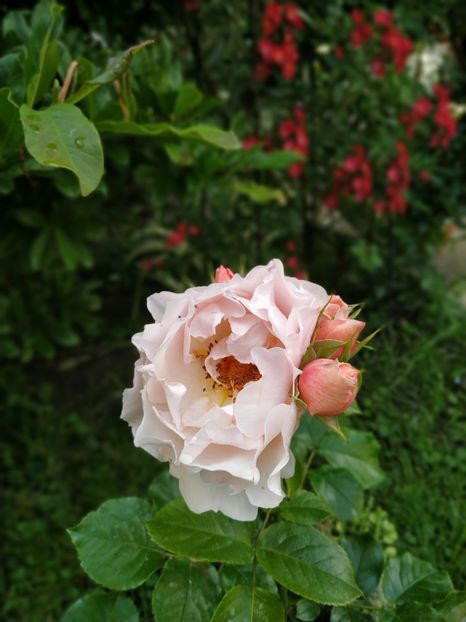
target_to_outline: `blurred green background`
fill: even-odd
[[[281,257],[289,274],[315,281],[352,302],[362,302],[369,328],[385,327],[361,362],[366,371],[356,426],[373,431],[382,444],[381,461],[388,476],[370,503],[387,511],[399,537],[393,544],[449,570],[457,589],[466,588],[466,430],[465,213],[466,7],[461,0],[377,3],[334,0],[325,3],[301,1],[295,9],[282,8],[279,23],[266,2],[206,0],[91,3],[83,0],[59,6],[51,2],[25,3],[21,9],[1,2],[0,75],[0,302],[2,506],[2,620],[53,622],[88,585],[65,530],[107,497],[144,494],[158,468],[151,457],[133,448],[130,430],[118,420],[122,388],[130,384],[135,355],[129,338],[149,320],[144,298],[152,292],[208,283],[220,262],[242,272],[273,257]],[[48,133],[58,104],[64,101],[80,109],[79,124],[93,148],[87,169],[73,152],[67,165],[59,164]],[[30,115],[38,113],[46,138],[37,147]],[[130,49],[152,39],[143,49]]]

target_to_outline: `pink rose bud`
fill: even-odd
[[[350,342],[350,353],[354,349],[357,339],[365,326],[365,322],[354,319],[324,319],[321,320],[316,332],[315,341],[318,342],[324,340],[333,340],[340,341],[346,344]],[[337,358],[341,356],[345,349],[344,345],[333,354],[332,358]]]
[[[310,414],[329,415],[337,415],[345,411],[355,399],[358,389],[358,383],[359,371],[350,364],[328,359],[315,359],[305,366],[298,381],[300,396],[306,404]]]
[[[234,275],[233,271],[229,268],[222,265],[216,269],[216,270],[214,282],[217,283],[221,283],[229,281]]]
[[[331,319],[347,319],[349,315],[349,306],[344,302],[340,296],[336,295],[332,295],[328,304],[325,309],[323,313],[324,317]]]

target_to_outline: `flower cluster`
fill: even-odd
[[[293,3],[281,4],[277,2],[270,2],[266,5],[262,23],[262,37],[259,41],[258,46],[261,60],[256,66],[253,74],[254,79],[266,79],[269,75],[273,64],[281,69],[282,76],[287,80],[292,80],[296,75],[299,56],[298,48],[296,42],[296,33],[305,27],[297,5]]]
[[[408,149],[404,142],[398,141],[396,145],[397,154],[395,158],[389,166],[387,172],[387,178],[386,199],[373,203],[373,211],[377,213],[389,212],[402,214],[406,213],[407,205],[405,196],[410,184],[410,178],[409,161],[410,157]]]
[[[432,109],[432,105],[429,99],[425,97],[422,97],[417,99],[410,110],[401,114],[400,118],[405,128],[406,134],[408,138],[413,138],[415,134],[416,126],[426,118],[430,113]]]
[[[132,339],[139,352],[139,360],[135,363],[134,386],[124,392],[122,417],[132,428],[135,443],[156,458],[170,463],[170,473],[179,479],[180,492],[193,512],[216,510],[238,520],[254,520],[259,507],[276,507],[285,496],[281,486],[281,477],[291,477],[295,468],[290,443],[303,412],[298,396],[307,404],[309,412],[323,418],[343,412],[357,395],[360,374],[346,360],[362,346],[356,341],[365,324],[351,317],[351,308],[337,296],[330,297],[320,285],[285,276],[282,263],[275,259],[267,265],[256,267],[243,277],[222,266],[217,270],[215,282],[205,287],[194,287],[181,294],[165,292],[149,296],[148,307],[154,321]]]
[[[449,90],[442,85],[436,85],[433,89],[437,99],[436,102],[436,109],[434,115],[434,120],[437,126],[437,131],[431,136],[431,145],[435,147],[440,146],[446,149],[457,131],[457,123],[451,112],[450,107]]]
[[[304,109],[300,106],[295,106],[293,113],[293,118],[289,118],[282,121],[279,128],[279,133],[282,140],[283,149],[297,152],[306,157],[309,155],[309,138],[306,126],[306,115]],[[292,163],[288,170],[290,177],[297,178],[301,176],[304,166],[304,161]]]
[[[187,236],[194,237],[198,236],[200,232],[200,228],[196,225],[190,225],[185,221],[181,221],[174,230],[170,232],[166,239],[166,244],[171,248],[175,248],[181,245],[185,240]]]
[[[362,203],[371,196],[373,187],[372,168],[370,161],[368,159],[365,147],[355,144],[352,148],[352,153],[344,160],[342,164],[335,169],[333,176],[333,183],[331,191],[325,200],[325,204],[328,209],[333,209],[337,207],[342,197],[347,196],[354,199],[357,203]]]
[[[413,49],[413,45],[410,39],[403,34],[395,24],[393,13],[385,9],[379,9],[374,13],[372,25],[369,23],[361,10],[356,9],[351,12],[351,18],[353,25],[350,37],[352,46],[356,48],[364,46],[369,41],[373,39],[376,51],[371,63],[371,68],[374,76],[380,78],[386,74],[387,64],[392,63],[397,73],[402,73],[406,65],[407,60]],[[340,58],[344,56],[336,49],[335,54]]]

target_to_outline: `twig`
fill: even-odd
[[[67,95],[75,72],[79,64],[75,59],[70,65],[67,71],[63,85],[58,95],[58,101],[63,104]]]

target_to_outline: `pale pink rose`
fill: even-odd
[[[134,387],[124,392],[122,417],[132,426],[135,445],[143,448],[157,459],[170,462],[170,473],[179,479],[180,490],[189,507],[196,513],[214,509],[238,520],[254,520],[259,507],[276,507],[284,497],[280,478],[292,476],[295,461],[288,445],[299,422],[299,413],[293,398],[293,390],[302,358],[310,342],[320,312],[329,299],[325,290],[318,285],[285,276],[281,262],[273,259],[268,265],[256,267],[243,277],[237,273],[228,281],[189,289],[181,294],[164,292],[148,297],[148,307],[155,321],[133,337],[133,343],[139,349],[140,357],[135,366]]]
[[[365,326],[365,322],[354,319],[326,319],[324,318],[320,320],[314,339],[317,343],[323,340],[335,340],[350,344],[349,352],[351,353],[354,349],[357,339]],[[343,353],[346,346],[340,346],[330,358],[339,358]]]
[[[358,383],[359,371],[349,364],[330,359],[315,359],[306,365],[298,381],[299,390],[301,399],[305,402],[310,413],[322,415],[338,415],[347,409],[355,398],[358,390]]]
[[[229,281],[234,275],[233,271],[228,267],[223,267],[225,266],[221,265],[216,270],[214,281],[216,283],[221,283]]]

